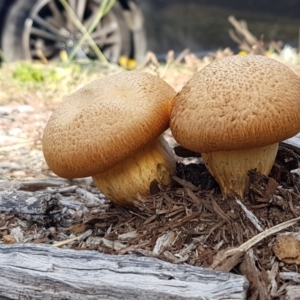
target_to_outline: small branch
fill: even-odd
[[[54,243],[52,246],[57,247],[61,247],[70,243],[74,241],[80,241],[86,238],[92,234],[92,230],[88,230],[79,236],[65,240]]]
[[[246,208],[246,207],[239,199],[235,198],[237,203],[239,204],[245,213],[248,218],[258,231],[262,232],[263,230],[261,226],[260,227],[260,223],[256,216],[250,211]]]
[[[234,249],[229,250],[227,251],[227,255],[231,255],[237,251],[244,251],[244,252],[248,250],[256,244],[266,238],[280,231],[296,224],[300,219],[300,217],[298,217],[279,224],[268,229],[260,233],[247,241],[240,246]]]
[[[190,49],[187,48],[183,50],[174,61],[175,64],[179,64],[184,58],[188,53],[189,55]]]
[[[61,3],[65,9],[67,13],[69,13],[72,20],[74,24],[80,31],[83,35],[85,37],[81,39],[83,44],[83,40],[88,40],[87,41],[97,56],[100,61],[104,64],[108,64],[108,62],[105,57],[96,44],[86,29],[77,17],[75,13],[67,2],[66,0],[60,0]],[[80,44],[78,44],[74,49],[71,54],[69,59],[73,58]]]
[[[232,256],[235,257],[232,259],[238,263],[238,258],[240,258],[240,255],[244,253],[256,244],[267,237],[295,224],[300,220],[300,217],[293,219],[282,223],[272,227],[260,233],[249,240],[238,247],[232,249],[226,250],[215,257],[214,261],[210,267],[211,268],[215,270],[227,271],[231,271],[223,268],[228,265],[226,261]]]
[[[235,16],[229,16],[228,20],[233,26],[235,30],[235,33],[233,30],[229,30],[229,36],[238,44],[240,49],[249,52],[249,53],[258,54],[264,55],[265,51],[262,38],[259,41],[248,29],[247,24],[245,21],[241,20],[242,21],[238,21],[233,17]]]

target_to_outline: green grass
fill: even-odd
[[[75,64],[70,67],[66,68],[60,68],[49,65],[46,69],[45,65],[39,64],[34,64],[27,62],[22,62],[16,65],[12,72],[12,77],[17,80],[24,84],[29,83],[43,83],[47,81],[57,82],[63,79],[67,75],[68,75],[73,71],[80,70],[79,66]]]
[[[67,95],[74,91],[78,88],[96,79],[124,70],[118,66],[110,64],[106,65],[93,61],[95,62],[83,62],[85,63],[75,62],[57,63],[43,64],[39,62],[35,62],[31,63],[27,62],[3,63],[0,69],[0,105],[15,101],[20,102],[26,102],[26,97],[35,98],[45,103],[58,103]]]
[[[99,61],[100,61],[104,64],[109,64],[105,57],[96,44],[92,38],[91,34],[98,24],[104,15],[105,15],[109,12],[115,3],[115,0],[105,0],[101,1],[96,17],[93,21],[89,28],[85,28],[76,15],[66,0],[60,0],[61,3],[68,14],[69,14],[72,21],[82,34],[82,37],[72,51],[69,57],[69,60],[73,60],[79,47],[87,41],[97,57]]]

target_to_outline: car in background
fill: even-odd
[[[70,13],[67,13],[60,0],[0,0],[0,49],[2,50],[5,61],[45,59],[43,60],[58,60],[63,50],[69,55],[82,37],[82,32],[75,26]],[[115,63],[119,62],[120,57],[129,59],[133,59],[138,62],[142,62],[146,49],[146,41],[143,20],[143,15],[135,0],[116,0],[115,4],[112,8],[100,21],[92,33],[91,36],[108,61]],[[67,0],[69,5],[75,13],[79,21],[88,29],[97,14],[102,0]],[[88,58],[92,59],[96,58],[95,54],[88,43],[84,42],[76,52],[76,58]]]

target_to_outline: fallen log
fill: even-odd
[[[29,192],[25,191],[11,190],[13,191],[8,191],[0,192],[0,212],[12,213],[35,214],[39,215],[40,214],[44,214],[52,207],[57,203],[59,199],[58,195],[52,194],[48,192],[42,193]]]
[[[126,255],[121,256],[104,254],[94,251],[61,249],[48,245],[22,244],[15,244],[11,245],[0,245],[0,296],[12,299],[128,299],[245,299],[249,283],[245,277],[229,273],[225,273],[187,265],[180,265],[168,263],[155,258]]]

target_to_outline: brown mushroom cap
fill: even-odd
[[[243,56],[236,55],[219,60],[212,63],[201,70],[188,82],[175,98],[171,118],[170,126],[173,134],[178,143],[191,150],[206,153],[216,151],[239,150],[266,146],[286,139],[300,132],[300,78],[286,66],[279,62],[266,57],[253,55]]]
[[[64,100],[51,117],[46,126],[43,138],[43,151],[47,164],[53,172],[62,177],[71,178],[91,176],[106,171],[143,147],[151,140],[157,137],[169,127],[169,119],[174,97],[176,93],[168,84],[161,79],[148,73],[130,71],[109,76],[92,82],[68,96]]]

